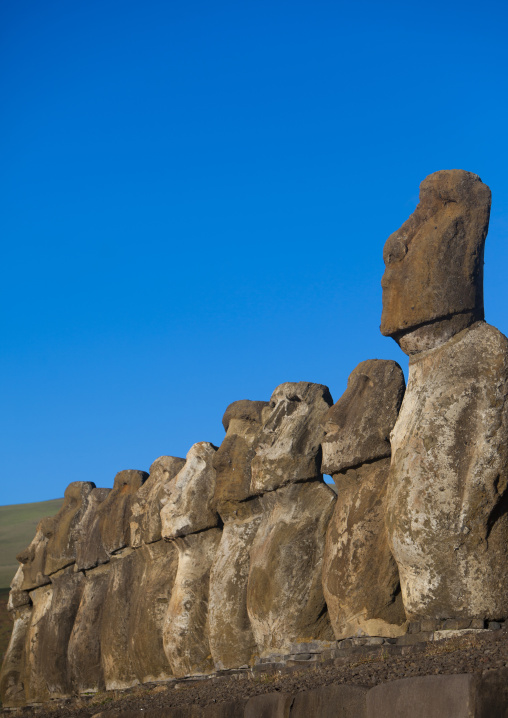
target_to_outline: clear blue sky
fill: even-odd
[[[405,368],[408,361],[394,342],[379,335],[383,241],[414,211],[421,179],[437,169],[463,168],[478,173],[493,191],[493,208],[486,250],[486,319],[508,334],[508,151],[507,5],[503,2],[327,2],[320,0],[173,1],[89,0],[3,0],[0,4],[0,111],[1,355],[1,505],[61,497],[68,482],[87,479],[111,487],[116,471],[127,468],[146,469],[159,454],[184,455],[195,441],[222,442],[222,413],[234,399],[268,399],[278,383],[303,380],[327,384],[337,401],[355,364],[369,358],[394,358]]]

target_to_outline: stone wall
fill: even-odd
[[[335,405],[326,386],[305,382],[285,383],[276,388],[269,401],[236,401],[227,408],[223,418],[225,437],[219,448],[203,441],[192,446],[185,458],[159,457],[147,472],[130,470],[117,473],[111,491],[89,482],[70,483],[62,507],[56,516],[40,522],[31,545],[17,557],[21,565],[12,583],[9,606],[15,625],[0,676],[1,697],[6,707],[42,703],[52,698],[247,667],[293,655],[296,646],[331,645],[338,641],[410,641],[416,625],[423,631],[476,628],[508,618],[508,575],[505,558],[508,541],[508,341],[483,321],[482,260],[490,206],[490,192],[476,175],[456,170],[433,174],[422,183],[420,205],[407,222],[386,243],[381,332],[394,338],[411,359],[407,392],[401,368],[393,361],[370,360],[360,363],[349,377],[346,391]],[[335,488],[323,482],[323,473],[331,474]]]

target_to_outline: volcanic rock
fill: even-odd
[[[79,533],[76,549],[76,566],[78,570],[89,569],[109,561],[109,554],[107,553],[102,540],[101,527],[104,520],[105,512],[99,510],[100,505],[105,501],[111,492],[111,489],[103,488],[95,488],[91,492],[88,498],[87,506],[82,518],[78,529]]]
[[[459,170],[447,170],[429,175],[420,185],[420,203],[408,220],[388,238],[384,250],[385,271],[382,282],[383,290],[383,309],[380,332],[399,341],[399,334],[441,320],[432,329],[443,337],[449,337],[472,322],[483,318],[483,247],[488,228],[491,197],[490,189],[475,174]],[[429,341],[428,331],[424,342],[417,342],[417,351],[428,348],[425,343]]]
[[[25,689],[26,679],[26,639],[31,621],[32,606],[25,605],[13,611],[14,624],[8,647],[6,651],[0,673],[0,693],[4,707],[9,708],[24,706],[26,699]]]
[[[165,621],[163,637],[165,653],[174,675],[179,676],[212,672],[213,668],[210,652],[208,625],[208,606],[210,570],[221,536],[221,529],[214,528],[175,539],[173,542],[178,551],[178,568]]]
[[[161,539],[161,520],[160,513],[162,508],[168,500],[172,480],[185,464],[185,459],[169,456],[161,456],[152,463],[148,479],[137,491],[132,500],[130,523],[130,539],[132,547],[139,547],[143,543],[152,543]]]
[[[307,480],[321,476],[321,442],[324,435],[322,420],[333,401],[326,386],[304,382],[293,383],[289,382],[277,387],[271,397],[269,405],[262,410],[262,429],[251,466],[252,473],[251,494],[259,494],[276,489],[291,482]]]
[[[261,654],[284,653],[290,643],[315,639],[332,639],[333,635],[328,618],[321,582],[322,566],[326,529],[333,511],[335,493],[320,480],[294,484],[263,495],[260,500],[264,512],[250,554],[250,568],[247,590],[247,608],[257,646]]]
[[[193,445],[187,455],[185,464],[174,478],[168,500],[161,511],[162,533],[164,538],[169,539],[178,537],[217,526],[219,518],[214,507],[215,473],[212,462],[216,449],[210,442],[200,442]]]

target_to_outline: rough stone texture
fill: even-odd
[[[217,526],[219,517],[214,507],[215,473],[212,463],[216,448],[209,442],[200,442],[193,445],[187,455],[185,464],[176,476],[167,502],[161,511],[162,533],[163,537],[170,539],[183,536],[192,533]]]
[[[50,583],[50,579],[44,572],[46,560],[46,553],[49,537],[51,533],[51,518],[44,518],[38,524],[34,538],[26,549],[16,556],[17,560],[22,564],[23,580],[18,590],[30,590]]]
[[[251,494],[259,494],[270,491],[289,483],[321,477],[321,443],[324,433],[322,422],[324,416],[333,402],[327,386],[305,382],[292,383],[288,382],[277,387],[273,393],[269,405],[262,410],[262,429],[251,466],[252,475],[251,484]]]
[[[86,511],[89,496],[95,487],[94,482],[72,482],[66,489],[64,495],[64,503],[56,515],[51,520],[51,531],[46,549],[46,557],[44,573],[50,575],[67,566],[74,563],[76,559],[76,545],[80,535],[79,533],[80,523]]]
[[[28,631],[25,653],[26,667],[26,694],[27,702],[40,702],[53,698],[64,697],[72,693],[72,685],[67,663],[67,649],[76,614],[78,610],[84,583],[84,574],[73,572],[73,566],[52,575],[52,585],[39,588],[32,592],[31,596],[34,606]]]
[[[139,551],[139,560],[142,566],[142,572],[138,585],[132,586],[129,628],[129,650],[134,671],[138,679],[141,683],[168,679],[172,674],[163,646],[163,631],[178,564],[178,551],[172,542],[159,541],[143,546]]]
[[[26,700],[25,691],[25,654],[26,638],[31,621],[32,607],[27,605],[13,611],[14,624],[9,644],[5,655],[0,674],[0,693],[4,707],[12,707],[23,706]]]
[[[366,699],[370,689],[362,686],[342,685],[331,685],[296,694],[289,718],[308,718],[314,716],[321,718],[366,718]],[[406,718],[413,714],[408,713]]]
[[[111,561],[109,575],[109,582],[102,613],[102,623],[100,629],[101,658],[106,688],[110,690],[127,688],[138,683],[129,648],[129,644],[132,603],[132,596],[141,579],[143,568],[140,551],[128,548],[120,555]]]
[[[298,484],[293,484],[262,496],[263,516],[251,550],[251,561],[247,591],[247,608],[258,650],[263,654],[282,652],[293,642],[315,639],[327,639],[333,637],[327,613],[321,583],[322,562],[327,524],[333,511],[336,496],[321,480]]]
[[[163,635],[164,649],[174,676],[181,676],[193,673],[207,673],[213,670],[209,641],[208,618],[209,578],[211,566],[221,537],[221,530],[217,528],[208,530],[175,539],[174,543],[178,551],[178,568],[165,621]]]
[[[383,310],[381,322],[381,332],[398,340],[398,334],[431,322],[457,316],[468,317],[467,323],[483,318],[483,247],[488,228],[491,195],[489,189],[477,175],[460,170],[439,171],[428,176],[420,185],[420,203],[409,219],[387,240],[384,250],[385,271],[382,282],[383,290]],[[456,326],[457,319],[451,325]]]
[[[409,678],[382,684],[371,689],[367,696],[367,709],[366,718],[435,718],[503,718],[508,716],[508,694],[507,685],[508,671],[490,671],[483,677],[477,674],[440,675]]]
[[[332,474],[372,461],[391,456],[390,433],[395,423],[404,394],[405,386],[404,376],[399,365],[395,361],[368,360],[359,364],[349,376],[346,391],[332,408],[325,415],[323,423],[326,434],[322,443],[323,458],[322,467],[323,473]]]
[[[29,592],[22,589],[24,579],[23,574],[23,566],[19,566],[11,582],[7,607],[8,611],[12,611],[23,606],[31,605],[31,602]]]
[[[70,679],[74,689],[77,693],[94,692],[105,689],[105,684],[101,660],[101,633],[103,610],[109,582],[110,565],[106,564],[87,572],[79,605],[69,641],[67,655]]]
[[[339,497],[327,531],[323,565],[323,589],[336,639],[362,635],[395,637],[406,632],[407,626],[399,585],[399,578],[397,566],[389,548],[385,522],[387,480],[390,467],[390,459],[386,458],[334,475]]]
[[[212,657],[217,670],[229,669],[249,664],[257,648],[247,611],[247,587],[250,564],[250,552],[261,521],[263,509],[260,498],[235,504],[237,509],[226,517],[221,539],[215,557],[210,576],[209,619],[210,644]]]
[[[169,456],[161,456],[152,463],[148,479],[137,491],[132,500],[130,523],[130,538],[132,547],[139,547],[143,543],[150,543],[158,541],[162,538],[160,513],[162,508],[168,500],[172,480],[185,464],[185,459]]]
[[[104,501],[100,504],[98,511],[101,515],[101,535],[104,548],[109,555],[129,545],[130,539],[130,521],[132,504],[136,493],[149,476],[145,471],[125,470],[118,473],[115,477],[113,488]]]
[[[99,510],[100,506],[107,498],[111,492],[111,489],[103,488],[95,488],[91,492],[88,498],[87,506],[80,523],[79,532],[79,536],[76,548],[76,566],[78,570],[90,569],[98,565],[109,562],[109,556],[104,546],[101,533],[101,526],[104,519],[104,514]]]
[[[228,503],[242,501],[251,495],[250,487],[251,483],[251,464],[261,429],[262,411],[267,406],[269,402],[241,400],[229,405],[223,417],[223,424],[226,431],[226,436],[213,458],[213,466],[216,472],[216,481],[215,498],[219,513],[222,515],[227,508]]]
[[[508,340],[494,328],[479,321],[439,347],[411,358],[408,385],[399,416],[392,435],[392,463],[387,494],[387,526],[392,552],[398,564],[406,613],[410,619],[465,617],[495,619],[508,617],[508,573],[506,569],[506,547],[508,543],[508,401]]]

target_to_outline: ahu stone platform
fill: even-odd
[[[39,523],[32,543],[17,557],[21,565],[12,582],[9,607],[15,625],[0,676],[3,706],[14,708],[91,692],[128,688],[138,683],[157,682],[295,660],[295,647],[321,646],[320,654],[349,645],[410,643],[415,632],[429,639],[449,630],[486,630],[508,619],[508,339],[483,321],[483,252],[490,212],[490,189],[473,173],[453,169],[432,174],[421,185],[420,202],[412,216],[385,242],[381,333],[392,338],[409,357],[408,387],[397,362],[372,359],[360,363],[351,373],[344,393],[335,404],[327,386],[303,381],[280,384],[267,401],[235,401],[222,417],[226,436],[219,448],[204,440],[193,445],[185,458],[160,456],[148,471],[127,470],[117,473],[111,489],[97,488],[93,482],[71,482],[59,513]],[[473,700],[484,688],[465,679],[452,688]],[[376,688],[361,698],[368,716],[371,692],[382,707],[387,692]],[[432,677],[410,689],[432,694]],[[310,705],[296,709],[297,698],[290,716],[309,715]],[[332,475],[333,487],[324,482],[323,474]]]

